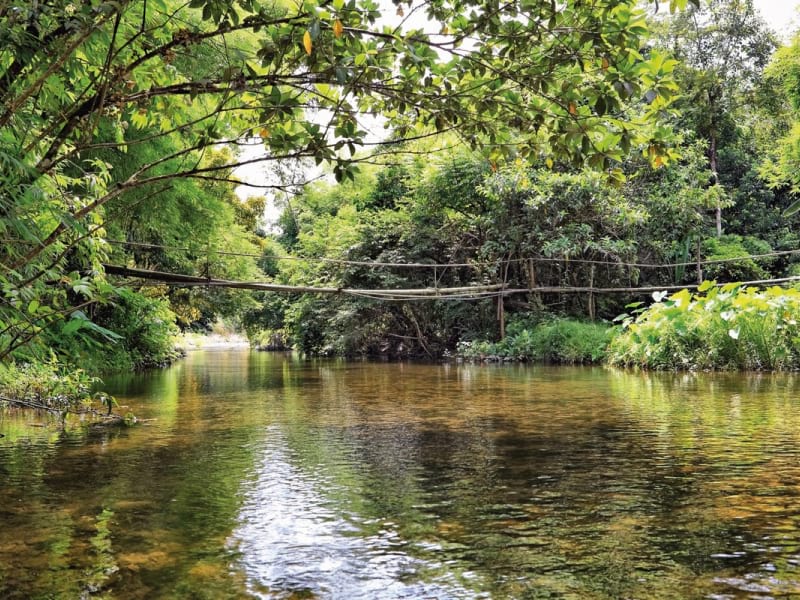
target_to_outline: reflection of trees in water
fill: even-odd
[[[178,368],[117,382],[122,400],[149,423],[135,429],[106,432],[75,430],[55,436],[37,428],[35,441],[6,438],[0,448],[0,513],[4,526],[0,541],[0,596],[14,589],[78,595],[88,585],[111,585],[122,598],[158,589],[176,594],[239,598],[248,592],[230,535],[239,526],[244,499],[259,479],[281,476],[260,463],[265,444],[280,442],[287,463],[299,478],[313,482],[316,499],[350,526],[348,536],[377,540],[388,521],[402,550],[421,567],[408,577],[430,582],[449,575],[467,589],[490,590],[501,597],[694,597],[728,589],[736,579],[756,572],[767,556],[777,578],[789,580],[793,547],[800,547],[793,510],[800,480],[795,377],[762,375],[649,374],[607,370],[318,361],[240,352],[195,354]],[[13,431],[4,417],[2,432]],[[713,584],[718,575],[730,583]],[[781,543],[768,541],[780,532]]]
[[[7,458],[16,454],[27,459],[19,470],[25,475],[0,486],[0,497],[9,496],[3,507],[13,507],[17,497],[24,498],[25,510],[17,512],[15,520],[4,519],[2,539],[27,541],[25,551],[0,545],[0,597],[25,589],[23,598],[39,594],[70,598],[114,588],[114,598],[138,598],[149,593],[176,594],[188,597],[238,598],[246,596],[243,574],[232,571],[229,564],[235,561],[235,550],[227,548],[227,539],[234,527],[241,502],[241,488],[254,467],[254,448],[261,438],[259,405],[239,406],[232,402],[214,402],[215,386],[234,390],[234,385],[221,385],[223,379],[243,383],[242,370],[248,363],[223,361],[222,373],[212,365],[210,378],[202,376],[205,366],[190,362],[164,371],[115,378],[108,382],[124,391],[118,396],[146,422],[137,428],[101,432],[80,430],[68,442],[0,447],[0,465],[9,465]],[[109,532],[101,540],[98,519],[108,510],[113,516],[102,521]]]
[[[366,515],[399,521],[401,534],[455,548],[448,554],[470,569],[478,569],[508,593],[528,586],[511,582],[507,573],[554,571],[561,574],[536,580],[555,593],[606,593],[646,597],[681,589],[685,598],[713,588],[710,574],[722,568],[719,557],[731,546],[754,537],[719,486],[744,470],[742,483],[750,487],[764,473],[754,452],[794,447],[795,418],[781,421],[781,407],[792,398],[793,379],[784,377],[680,374],[643,374],[596,370],[406,366],[400,372],[379,365],[362,365],[330,379],[305,415],[320,428],[310,433],[302,424],[288,443],[315,447],[307,462],[319,465],[321,448],[328,452],[331,466],[358,464],[358,470],[340,478]],[[762,429],[761,436],[749,435],[747,428]]]

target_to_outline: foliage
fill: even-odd
[[[775,34],[768,27],[756,8],[753,0],[703,0],[699,6],[665,16],[661,24],[654,26],[655,44],[669,50],[679,61],[678,80],[684,93],[681,99],[682,119],[703,138],[710,139],[712,134],[719,137],[726,126],[736,127],[732,121],[738,107],[750,100],[744,92],[756,90],[760,83],[762,74],[778,44]]]
[[[175,360],[179,355],[176,349],[175,337],[178,333],[174,313],[170,310],[168,301],[162,296],[151,296],[122,289],[113,303],[101,308],[95,318],[121,337],[116,343],[103,345],[100,356],[97,351],[87,353],[101,370],[116,369],[132,370],[165,365]]]
[[[354,183],[314,185],[292,200],[291,247],[295,261],[277,261],[277,282],[360,289],[401,289],[433,286],[449,287],[502,284],[513,289],[544,287],[621,287],[673,285],[697,280],[696,268],[647,269],[630,266],[638,263],[693,262],[699,243],[702,260],[720,260],[769,252],[769,244],[753,237],[732,235],[708,241],[705,211],[718,202],[721,186],[708,186],[708,163],[696,143],[682,147],[683,159],[657,171],[645,170],[642,161],[628,160],[629,175],[621,185],[612,185],[600,173],[556,168],[532,168],[520,161],[492,170],[482,157],[461,151],[430,155],[425,164],[414,158],[371,172],[362,173]],[[497,301],[481,299],[441,302],[379,302],[369,298],[297,296],[270,300],[248,315],[251,331],[285,329],[293,344],[305,352],[437,356],[453,350],[459,341],[498,338]],[[564,316],[614,318],[629,299],[618,296],[541,292],[507,297],[502,303],[510,318],[525,311],[551,311]],[[725,280],[765,279],[784,266],[776,260],[707,264],[706,272]],[[372,263],[415,263],[414,268],[368,266]],[[379,206],[369,202],[378,187],[383,195]],[[406,146],[412,157],[424,145]],[[436,270],[423,265],[461,264]],[[343,264],[338,261],[357,261],[365,264]]]
[[[73,410],[90,405],[97,401],[105,403],[110,410],[114,400],[104,394],[92,394],[92,389],[99,380],[83,370],[62,364],[53,356],[47,361],[40,361],[29,363],[11,363],[7,365],[0,365],[0,401],[35,408],[60,411]]]
[[[401,139],[455,130],[472,147],[482,147],[494,163],[509,154],[557,158],[573,164],[609,168],[627,148],[640,149],[655,162],[669,161],[669,130],[656,124],[677,89],[670,76],[675,63],[660,52],[639,53],[648,27],[634,0],[604,3],[535,1],[489,9],[480,1],[431,3],[424,7],[439,33],[378,25],[382,13],[372,0],[262,4],[246,0],[194,0],[186,5],[169,0],[97,1],[80,3],[58,0],[46,3],[28,1],[0,10],[0,234],[4,240],[0,253],[0,358],[27,347],[45,329],[59,326],[81,305],[106,302],[111,294],[101,269],[108,253],[105,216],[133,215],[137,205],[157,204],[139,241],[169,242],[168,231],[154,231],[161,212],[172,226],[179,201],[198,211],[194,224],[210,223],[220,211],[206,199],[193,205],[190,180],[208,186],[237,183],[230,169],[242,163],[305,159],[329,163],[338,179],[355,178],[358,147],[365,142],[367,131],[358,114],[382,114],[394,133],[386,147]],[[232,154],[228,160],[214,160],[212,148],[259,144],[264,152],[255,160]],[[229,240],[215,240],[223,229],[209,236],[202,230],[195,245],[214,250]],[[243,308],[236,295],[221,298],[222,310]],[[186,319],[205,313],[206,307],[195,306]],[[672,0],[671,6],[686,7],[687,0]]]
[[[191,273],[223,279],[240,280],[259,279],[260,271],[251,255],[257,257],[264,244],[256,234],[265,200],[262,196],[240,201],[227,182],[189,179],[177,181],[156,193],[133,189],[127,198],[111,200],[106,207],[109,238],[123,242],[114,244],[109,260],[115,264],[131,264],[165,272]],[[234,318],[255,305],[247,292],[221,289],[173,289],[166,294],[181,327],[206,327],[218,317]],[[115,149],[105,152],[105,157],[118,173],[124,176],[157,157],[159,153],[179,148],[179,140],[161,137],[158,142],[132,147],[124,154]],[[200,164],[209,167],[229,162],[233,157],[228,151],[209,151]]]
[[[800,290],[774,287],[765,290],[733,284],[717,287],[706,281],[695,295],[685,289],[666,298],[666,293],[653,294],[657,301],[635,318],[626,316],[620,333],[614,338],[609,350],[609,363],[617,365],[634,365],[657,369],[758,369],[771,370],[794,369],[800,367],[800,339],[797,332],[797,321],[800,316]]]
[[[441,287],[505,282],[509,287],[568,286],[625,287],[629,285],[671,285],[690,282],[698,277],[694,267],[666,270],[631,268],[626,263],[692,262],[699,243],[700,258],[707,261],[742,260],[706,264],[703,272],[724,281],[764,279],[784,272],[786,263],[774,258],[756,260],[745,257],[771,252],[769,243],[755,236],[729,235],[708,239],[705,211],[717,204],[720,186],[708,186],[709,167],[697,144],[684,146],[682,160],[657,171],[635,170],[636,161],[628,161],[631,172],[624,185],[611,185],[597,173],[530,168],[519,161],[493,171],[479,156],[453,153],[432,157],[425,165],[413,160],[391,166],[391,178],[405,183],[377,209],[363,202],[386,177],[366,173],[353,184],[315,187],[293,200],[294,253],[309,260],[280,264],[276,279],[286,282],[313,282],[339,287],[388,289],[430,286],[434,272]],[[624,296],[589,298],[584,294],[540,293],[506,298],[504,304],[510,320],[506,340],[500,343],[471,341],[498,338],[496,302],[486,300],[409,303],[382,303],[362,298],[319,298],[304,296],[272,301],[253,322],[254,330],[285,328],[294,344],[305,352],[434,355],[460,348],[462,353],[548,360],[597,361],[602,343],[587,335],[588,349],[545,351],[548,343],[533,334],[558,338],[565,326],[530,328],[518,337],[513,327],[520,314],[553,312],[573,317],[585,316],[594,307],[596,316],[610,318],[622,311]],[[456,263],[474,266],[441,269],[372,267],[339,264],[338,260],[373,262]],[[594,268],[590,260],[619,262]],[[531,273],[528,258],[534,259],[535,273]]]
[[[800,36],[796,36],[790,45],[779,49],[775,54],[765,74],[766,80],[776,92],[775,96],[782,99],[788,106],[789,124],[776,145],[774,138],[770,145],[765,146],[766,156],[759,173],[774,189],[788,189],[795,198],[800,190],[800,178],[798,178],[796,165],[800,154],[800,122],[797,117],[800,113]],[[796,201],[787,212],[795,213],[800,205]]]
[[[655,46],[669,50],[679,61],[676,77],[682,92],[681,99],[676,105],[679,109],[678,126],[704,142],[712,177],[711,183],[717,184],[728,167],[723,161],[725,157],[723,149],[747,135],[746,128],[754,129],[763,128],[762,117],[767,115],[766,111],[759,111],[755,102],[763,71],[778,44],[775,34],[770,31],[756,9],[753,0],[704,0],[700,5],[665,18],[660,26],[655,26]],[[717,236],[723,233],[722,210],[726,206],[720,197],[715,207]]]
[[[267,331],[258,331],[249,340],[252,347],[258,350],[269,351],[285,351],[291,349],[288,332],[284,330],[271,330]]]
[[[509,360],[567,364],[591,364],[603,361],[610,338],[610,329],[604,324],[582,322],[569,319],[552,319],[531,326],[523,320],[509,323],[507,337],[501,341],[494,343],[483,341],[463,341],[458,344],[457,355],[468,359],[491,360]]]
[[[704,241],[703,246],[705,261],[712,261],[704,266],[704,275],[713,280],[728,281],[750,281],[768,279],[770,274],[765,267],[769,266],[773,259],[758,259],[746,258],[752,255],[761,255],[771,253],[772,249],[767,242],[751,237],[744,237],[736,235],[724,235],[718,238],[711,238]],[[739,261],[714,263],[713,261],[726,261],[739,257],[746,257]]]
[[[465,285],[482,281],[483,275],[470,268],[449,269],[437,274],[433,269],[371,268],[367,265],[343,264],[337,261],[415,263],[463,262],[474,256],[461,223],[472,214],[465,207],[479,196],[476,186],[488,169],[485,161],[463,153],[431,156],[426,162],[413,157],[389,167],[391,180],[367,170],[356,177],[356,182],[337,185],[319,184],[308,188],[291,202],[294,241],[290,244],[297,260],[277,262],[276,281],[291,284],[313,284],[348,288],[379,289],[430,286],[436,278],[440,286]],[[438,356],[453,345],[465,331],[486,330],[487,315],[492,315],[491,303],[484,301],[473,304],[458,302],[386,303],[363,297],[323,297],[300,295],[283,298],[265,297],[262,310],[250,311],[244,320],[251,336],[259,330],[287,329],[293,344],[306,353],[377,354],[400,356]],[[452,193],[445,181],[460,182],[462,194]],[[380,191],[382,202],[375,204],[376,190]]]
[[[534,257],[592,260],[626,261],[635,258],[635,248],[632,242],[634,227],[643,223],[645,214],[641,206],[632,202],[619,187],[610,185],[601,177],[590,171],[568,172],[556,172],[547,170],[529,171],[518,164],[502,170],[488,179],[482,188],[491,199],[500,204],[491,218],[493,225],[491,233],[495,241],[503,239],[503,230],[511,230],[506,239],[517,244],[507,247],[506,254]],[[570,277],[562,277],[561,282],[587,280],[587,270],[577,267]],[[504,220],[497,222],[501,214]]]

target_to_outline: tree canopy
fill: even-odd
[[[737,121],[745,116],[740,108],[746,106],[750,112],[756,113],[756,91],[761,83],[762,74],[778,44],[775,34],[768,28],[751,0],[706,0],[699,5],[664,20],[655,28],[654,44],[667,50],[679,61],[676,76],[682,96],[678,104],[681,125],[705,141],[714,184],[719,183],[719,148],[736,137]],[[723,233],[722,212],[724,201],[716,205],[716,228],[718,237]]]
[[[0,7],[0,231],[4,239],[0,255],[3,304],[0,310],[0,357],[23,345],[51,322],[82,314],[75,309],[109,293],[100,265],[107,252],[104,208],[111,203],[169,194],[179,180],[232,182],[231,168],[244,163],[306,158],[331,164],[338,179],[353,178],[361,147],[398,148],[388,142],[452,131],[472,147],[482,147],[494,164],[510,154],[547,162],[556,159],[608,169],[631,148],[641,148],[656,165],[668,160],[668,129],[658,126],[657,115],[668,108],[676,86],[670,77],[675,62],[657,51],[642,52],[647,25],[634,0],[485,2],[454,0],[391,6],[391,12],[371,0],[311,0],[300,3],[241,0],[193,0],[187,5],[164,0],[96,0],[80,3],[57,0]],[[264,154],[248,160],[232,153],[230,161],[209,160],[209,151],[220,146],[237,147],[262,144]],[[381,115],[392,133],[389,141],[370,139],[361,115]],[[106,156],[111,150],[131,156],[124,170]],[[412,14],[424,14],[433,31],[410,26]],[[144,144],[161,152],[137,153],[132,149]],[[77,331],[88,323],[82,319],[68,327]],[[683,8],[688,0],[672,0],[672,7]]]

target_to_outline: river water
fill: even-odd
[[[397,364],[312,360],[238,349],[198,352],[168,370],[108,378],[107,388],[144,422],[136,427],[108,430],[71,423],[64,431],[39,414],[0,412],[0,591],[0,599],[107,598],[445,599],[798,598],[800,588],[800,378],[788,375],[639,374],[596,368]]]

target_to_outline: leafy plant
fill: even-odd
[[[764,290],[735,283],[717,287],[711,282],[705,282],[694,295],[686,289],[667,297],[666,293],[653,295],[656,302],[636,317],[623,316],[621,330],[611,343],[609,350],[609,363],[617,365],[635,365],[657,369],[727,369],[782,370],[800,368],[800,338],[797,325],[800,315],[800,290],[773,287]]]
[[[47,361],[4,365],[0,365],[0,401],[35,408],[57,411],[73,410],[90,405],[96,399],[110,408],[111,396],[96,397],[92,392],[93,387],[99,382],[99,378],[91,376],[82,369],[69,367],[59,362],[54,355]]]
[[[542,322],[529,328],[512,323],[505,339],[496,343],[482,341],[462,342],[457,346],[457,355],[471,359],[494,359],[569,364],[589,364],[603,362],[610,337],[610,328],[602,324],[581,322],[569,319],[555,319]]]
[[[106,369],[113,368],[138,369],[168,364],[177,358],[175,338],[178,333],[175,314],[170,310],[168,301],[161,297],[150,297],[142,293],[126,290],[121,290],[115,303],[104,308],[96,315],[95,319],[120,337],[117,343],[103,345],[101,349],[102,355],[98,357],[100,366]]]

